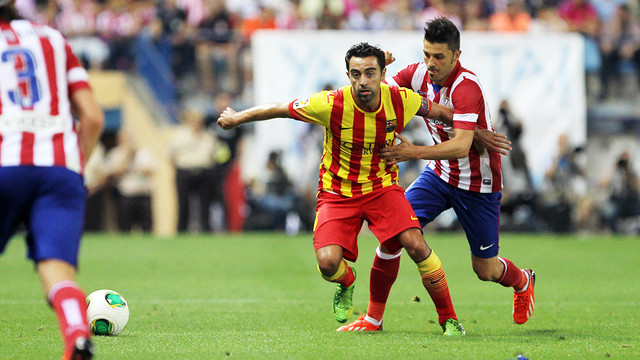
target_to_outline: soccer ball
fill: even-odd
[[[92,292],[86,299],[87,303],[87,316],[90,328],[93,334],[98,335],[117,335],[123,330],[127,323],[129,318],[129,308],[125,298],[116,291],[105,289]]]

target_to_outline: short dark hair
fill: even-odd
[[[376,56],[380,70],[384,69],[386,64],[384,52],[378,47],[370,44],[366,42],[362,42],[352,46],[347,52],[345,58],[345,62],[347,70],[349,70],[349,62],[352,57],[364,58],[365,57]]]
[[[446,43],[449,49],[454,52],[460,49],[460,33],[455,24],[445,17],[439,17],[427,22],[424,30],[425,32],[424,39],[431,43]]]
[[[15,0],[0,0],[0,20],[10,21],[14,20],[23,19],[18,12],[15,7]]]

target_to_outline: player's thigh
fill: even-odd
[[[438,176],[429,169],[424,171],[406,190],[405,196],[411,205],[415,213],[419,219],[422,227],[434,220],[439,215],[444,211],[450,208],[451,204],[449,200],[451,190],[449,185],[437,177]]]
[[[330,194],[321,193],[319,196],[314,227],[314,247],[315,251],[323,247],[330,245],[340,245],[344,250],[344,258],[351,261],[355,261],[358,256],[357,236],[363,224],[363,219],[357,199],[341,199]]]
[[[82,234],[86,197],[86,191],[83,185],[82,177],[78,174],[63,168],[43,168],[40,172],[41,186],[37,195],[32,204],[28,222],[29,257],[36,262],[45,259],[59,259],[67,262],[72,265],[76,266],[79,246]]]
[[[406,230],[412,228],[420,229],[420,224],[411,206],[400,187],[394,187],[384,190],[367,201],[363,205],[364,215],[370,229],[381,243],[385,243],[392,239],[396,241],[396,236]],[[391,244],[386,244],[388,248]]]
[[[20,224],[24,222],[28,209],[32,195],[32,182],[30,176],[32,168],[27,168],[15,166],[11,167],[0,167],[0,253],[2,253],[8,242],[16,232]]]
[[[475,256],[481,258],[489,258],[497,256],[499,248],[499,221],[501,193],[478,193],[461,190],[457,190],[456,200],[452,203],[459,221],[465,232],[468,240],[471,252]]]

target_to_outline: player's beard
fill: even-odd
[[[377,93],[372,89],[367,88],[365,89],[359,89],[356,91],[356,95],[358,99],[359,99],[361,103],[366,104],[370,103],[377,95]],[[365,94],[362,93],[362,91],[369,91],[369,93]]]

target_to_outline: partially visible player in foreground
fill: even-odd
[[[394,143],[396,137],[415,114],[451,122],[451,110],[436,104],[433,108],[431,101],[410,90],[381,83],[385,75],[385,54],[379,48],[361,42],[349,49],[345,59],[350,84],[336,90],[319,92],[306,99],[298,99],[291,102],[260,105],[238,112],[228,107],[219,117],[218,124],[225,130],[245,123],[276,118],[291,118],[326,127],[324,149],[320,167],[320,178],[314,230],[314,243],[319,271],[324,279],[338,284],[334,300],[334,314],[338,322],[346,322],[353,310],[352,301],[355,273],[345,260],[356,261],[358,256],[357,237],[364,220],[383,246],[393,254],[404,248],[416,263],[421,273],[442,269],[439,263],[433,263],[428,259],[430,252],[422,236],[419,222],[398,183],[398,167],[380,158],[378,152]]]
[[[0,0],[0,252],[4,251],[5,246],[22,223],[26,226],[28,255],[35,263],[45,296],[57,316],[65,347],[63,359],[90,359],[93,353],[86,313],[85,294],[75,282],[78,249],[81,237],[86,197],[82,174],[82,169],[98,140],[103,126],[103,115],[89,88],[87,72],[83,69],[60,32],[48,27],[20,19],[12,0]],[[75,125],[71,111],[77,116],[79,123]]]
[[[482,281],[492,281],[514,289],[513,319],[518,324],[524,324],[531,316],[534,306],[534,294],[535,274],[531,269],[520,269],[509,259],[498,257],[499,239],[499,217],[502,183],[500,153],[471,145],[476,127],[492,130],[489,108],[484,92],[475,74],[460,65],[460,33],[454,24],[445,18],[438,18],[428,22],[425,28],[424,45],[424,62],[409,65],[392,78],[387,80],[388,84],[411,88],[425,94],[431,101],[453,108],[453,127],[429,116],[424,118],[436,146],[415,146],[399,134],[400,144],[382,149],[379,156],[390,164],[413,159],[432,160],[423,172],[405,192],[423,227],[448,208],[453,208],[467,236],[471,252],[472,268]],[[388,260],[401,254],[387,251],[382,248],[371,272],[371,294],[368,314],[375,321],[382,322],[382,312],[370,313],[380,300],[386,300],[390,287],[381,285],[376,279],[378,273],[385,273],[387,277],[395,278],[399,265]],[[445,307],[442,311],[436,304],[441,324],[448,313]],[[442,280],[432,279],[435,283],[446,281],[443,276]],[[362,326],[361,322],[351,325]]]

